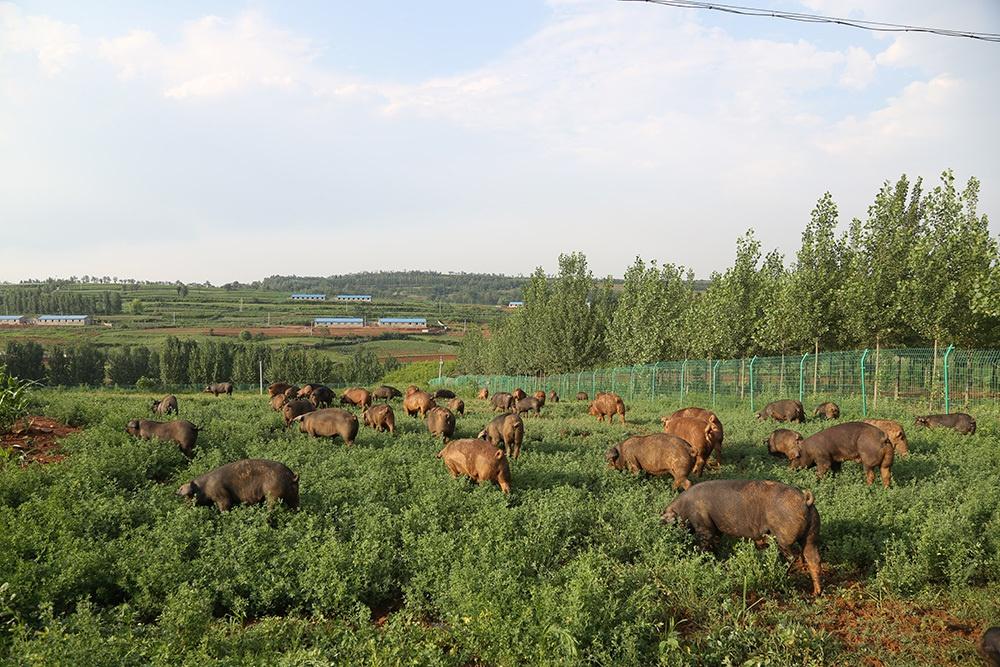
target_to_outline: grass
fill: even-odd
[[[36,411],[86,428],[65,441],[64,463],[23,467],[0,463],[0,660],[18,664],[440,664],[453,665],[602,664],[608,665],[827,664],[951,665],[972,662],[974,635],[1000,618],[1000,502],[997,411],[977,413],[980,432],[973,437],[914,429],[909,409],[881,416],[905,418],[913,454],[896,462],[892,488],[865,487],[860,465],[848,463],[839,475],[819,482],[812,471],[793,471],[759,444],[774,426],[756,422],[747,410],[719,410],[726,427],[725,464],[705,477],[770,478],[813,490],[821,517],[825,595],[813,600],[805,573],[788,569],[773,546],[759,551],[746,542],[725,542],[718,554],[703,554],[686,533],[659,525],[658,515],[674,496],[669,480],[638,477],[605,468],[602,453],[629,433],[659,430],[659,417],[680,405],[638,402],[630,406],[628,426],[599,424],[575,401],[546,407],[541,418],[527,418],[524,454],[512,467],[514,493],[507,499],[495,487],[451,479],[434,455],[441,446],[394,402],[400,432],[395,437],[362,429],[354,449],[284,430],[261,396],[242,394],[232,399],[182,394],[181,416],[202,426],[196,455],[190,463],[168,444],[132,441],[122,430],[127,419],[147,414],[148,394],[41,391]],[[244,456],[282,460],[301,476],[302,511],[250,507],[223,514],[190,506],[172,494],[178,485],[218,465]],[[490,416],[485,403],[465,395],[468,416],[458,418],[458,437],[472,437]],[[808,435],[824,425],[812,422],[800,430]]]

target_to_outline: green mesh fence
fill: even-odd
[[[568,399],[583,391],[591,398],[597,391],[612,391],[626,398],[658,398],[716,406],[743,406],[758,410],[773,399],[796,398],[810,405],[826,400],[859,400],[864,414],[878,410],[879,405],[904,402],[927,409],[951,411],[982,403],[1000,404],[1000,350],[967,350],[950,347],[937,349],[872,349],[722,360],[692,359],[626,367],[612,367],[555,375],[468,375],[432,380],[433,385],[487,387],[491,392],[510,391],[518,387],[530,392],[554,390]]]

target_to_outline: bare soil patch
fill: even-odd
[[[0,449],[10,452],[21,461],[22,466],[31,463],[56,463],[66,458],[61,452],[59,440],[82,429],[70,426],[45,416],[30,416],[17,422],[10,432],[0,435]]]

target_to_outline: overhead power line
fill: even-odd
[[[755,8],[694,0],[621,0],[629,2],[645,2],[679,8],[712,10],[741,15],[769,17],[802,22],[835,24],[881,32],[917,32],[952,37],[959,37],[992,42],[1000,42],[1000,33],[995,33],[937,28],[833,17],[785,11]]]

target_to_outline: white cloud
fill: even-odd
[[[77,26],[57,21],[44,16],[25,16],[14,3],[0,2],[0,62],[5,54],[34,54],[42,71],[49,76],[57,75],[67,67],[81,48],[80,32]]]
[[[99,49],[102,56],[116,67],[121,78],[150,77],[159,82],[166,97],[179,99],[203,97],[218,97],[257,88],[292,90],[301,88],[317,76],[311,65],[319,51],[312,41],[274,26],[259,13],[251,10],[231,21],[211,15],[186,24],[177,44],[164,44],[150,31],[135,30],[121,37],[101,41]]]
[[[842,86],[855,90],[862,90],[868,87],[874,78],[876,71],[876,61],[865,49],[858,47],[848,47],[845,66],[839,80]]]

